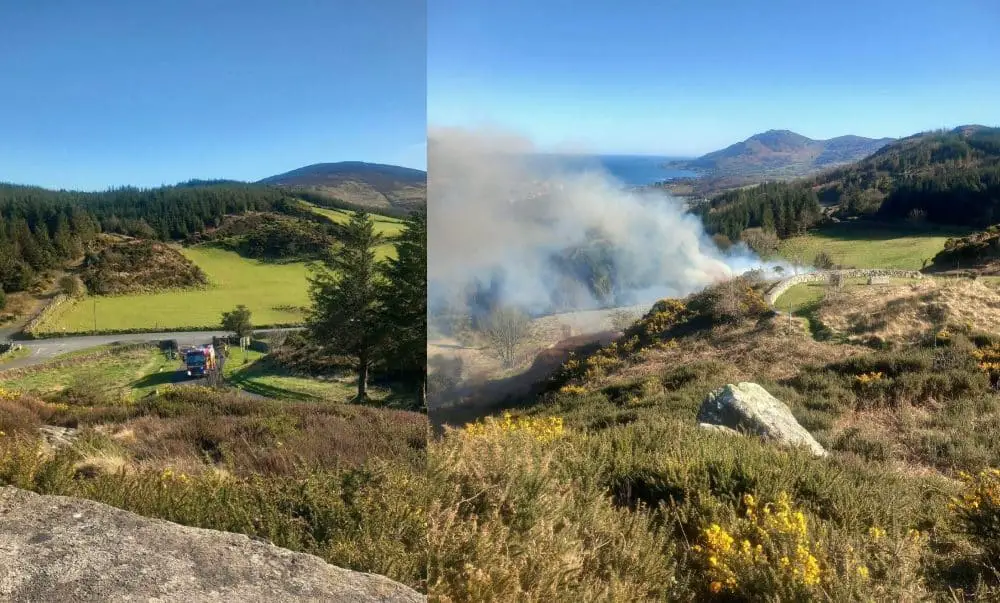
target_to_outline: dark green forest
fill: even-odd
[[[36,187],[0,183],[0,285],[6,293],[27,290],[40,272],[57,267],[71,259],[80,257],[98,233],[103,232],[164,241],[189,240],[206,231],[223,225],[225,217],[253,212],[274,212],[305,219],[305,223],[293,229],[286,223],[244,236],[242,251],[260,258],[284,258],[314,255],[317,248],[325,244],[340,231],[336,224],[303,208],[298,198],[279,188],[228,181],[191,181],[176,185],[149,189],[122,187],[100,192],[57,191]],[[322,204],[352,209],[356,207],[325,198]],[[306,233],[304,245],[297,244],[295,236]]]
[[[288,198],[286,194],[275,188],[227,183],[193,183],[150,189],[124,187],[96,193],[48,190],[36,187],[0,184],[0,284],[8,293],[27,289],[38,272],[58,266],[70,259],[79,257],[98,232],[118,233],[147,239],[178,240],[221,223],[224,215],[271,210]]]
[[[699,212],[710,234],[721,234],[734,241],[739,239],[742,232],[749,228],[762,228],[783,238],[803,233],[818,222],[821,216],[819,201],[816,192],[803,184],[776,182],[722,193],[700,208]]]
[[[907,138],[885,147],[862,161],[807,180],[805,184],[816,188],[824,202],[837,205],[841,217],[872,217],[882,220],[915,219],[943,225],[983,227],[1000,222],[1000,129],[969,126],[952,130],[927,133]]]

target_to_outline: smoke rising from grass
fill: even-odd
[[[581,171],[577,165],[571,169],[553,157],[540,162],[530,141],[503,131],[435,129],[428,135],[429,234],[428,270],[430,303],[461,300],[471,282],[487,283],[490,293],[504,304],[515,305],[533,313],[652,303],[664,297],[680,297],[754,268],[769,268],[742,243],[722,253],[705,233],[699,217],[687,212],[680,200],[658,192],[632,193],[597,168]]]

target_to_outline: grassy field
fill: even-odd
[[[5,353],[0,355],[0,365],[7,362],[30,355],[31,351],[26,348],[22,348],[15,351]]]
[[[336,379],[317,379],[289,374],[288,371],[267,361],[260,352],[233,350],[224,370],[226,379],[233,385],[241,389],[267,397],[307,401],[324,401],[349,402],[356,394],[356,383],[352,375]],[[386,399],[391,392],[370,385],[370,396],[377,401]]]
[[[811,264],[816,255],[823,251],[830,255],[835,263],[861,268],[922,269],[924,260],[928,261],[943,248],[945,241],[950,237],[966,234],[964,230],[917,231],[912,229],[895,229],[842,224],[812,231],[805,235],[784,240],[777,251],[781,257],[805,264]]]
[[[5,388],[42,395],[52,394],[82,383],[88,383],[105,392],[124,392],[124,399],[134,400],[172,382],[176,371],[182,368],[181,359],[169,359],[157,349],[139,349],[81,361],[72,367],[53,367],[3,381]],[[357,392],[354,377],[350,375],[339,378],[316,379],[289,374],[287,370],[266,361],[264,353],[253,350],[243,351],[233,346],[223,368],[226,381],[240,389],[270,398],[305,401],[349,402]],[[64,361],[105,351],[113,346],[105,345],[60,355],[55,360]],[[387,389],[370,386],[370,396],[376,401],[387,399],[392,393]]]
[[[138,349],[88,360],[70,367],[58,367],[4,380],[4,387],[13,390],[34,392],[38,394],[50,394],[83,384],[104,392],[121,392],[123,400],[136,399],[170,382],[174,372],[180,368],[180,360],[169,360],[163,353],[154,349]],[[86,352],[100,351],[99,347]]]
[[[205,271],[212,285],[205,289],[110,297],[89,297],[58,308],[39,330],[40,333],[83,332],[93,329],[96,315],[97,330],[126,329],[171,328],[193,326],[213,327],[219,324],[222,312],[233,309],[238,303],[250,307],[255,324],[300,323],[304,317],[301,308],[309,304],[306,265],[302,263],[273,264],[246,259],[234,252],[208,247],[183,248],[183,254]]]
[[[815,282],[796,285],[790,288],[776,300],[777,310],[787,311],[790,306],[794,312],[805,306],[812,305],[824,299],[829,286],[824,282]],[[868,288],[866,277],[844,279],[843,290],[849,293],[852,289],[860,287]],[[915,282],[911,279],[900,278],[902,279],[890,279],[890,285],[901,285]]]
[[[396,218],[372,214],[371,216],[375,226],[376,232],[386,237],[391,238],[397,236],[403,229],[403,222]],[[352,212],[346,210],[325,208],[310,204],[308,204],[312,211],[329,218],[337,223],[346,223],[352,218]]]

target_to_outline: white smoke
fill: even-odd
[[[429,296],[433,299],[456,296],[474,278],[486,279],[498,269],[506,275],[501,293],[504,302],[533,311],[545,310],[558,289],[574,286],[554,273],[550,261],[552,253],[588,242],[596,231],[615,248],[616,268],[629,274],[616,276],[623,282],[644,284],[629,291],[632,303],[650,304],[663,297],[681,297],[751,269],[773,270],[775,263],[764,263],[742,243],[723,253],[706,234],[699,218],[687,212],[681,200],[656,191],[642,194],[627,191],[606,172],[563,169],[556,161],[533,161],[534,146],[528,140],[505,132],[433,128],[428,135]],[[571,291],[579,309],[594,308],[598,303],[591,294],[580,290]]]

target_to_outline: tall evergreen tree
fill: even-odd
[[[427,302],[427,232],[426,213],[415,212],[406,221],[405,226],[396,243],[397,258],[388,260],[385,269],[386,281],[382,290],[384,322],[388,330],[388,359],[395,369],[406,375],[416,377],[419,388],[419,401],[421,409],[426,406],[426,348]]]
[[[334,354],[347,355],[355,358],[358,375],[357,394],[359,402],[367,399],[368,373],[384,348],[385,336],[384,311],[382,307],[380,269],[375,250],[384,240],[374,229],[374,225],[367,212],[357,211],[343,230],[342,244],[328,254],[310,279],[310,294],[313,304],[307,322],[310,337],[326,351]]]

